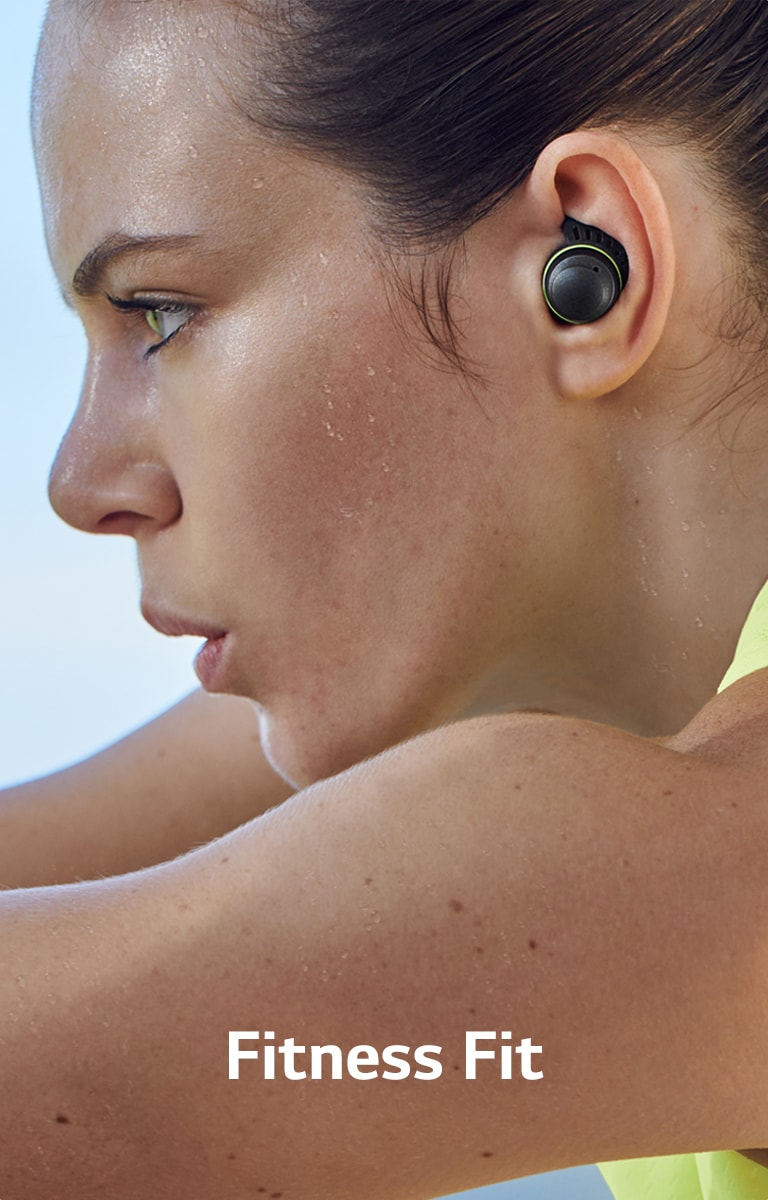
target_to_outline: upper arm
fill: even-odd
[[[14,888],[46,885],[122,873],[161,862],[230,830],[286,798],[294,790],[273,772],[262,752],[256,715],[250,702],[232,697],[212,697],[199,690],[144,726],[90,758],[55,774],[0,792],[0,887]]]
[[[595,1159],[763,1144],[768,1130],[766,958],[761,859],[767,824],[750,777],[607,729],[567,720],[497,718],[440,730],[302,793],[271,814],[178,862],[133,878],[43,894],[31,910],[17,896],[10,914],[11,979],[31,966],[16,1007],[17,1021],[0,1029],[8,1049],[1,1069],[16,1072],[23,1086],[1,1123],[13,1146],[50,1164],[57,1181],[25,1190],[20,1158],[0,1156],[0,1179],[18,1200],[96,1196],[103,1179],[114,1196],[243,1198],[258,1193],[293,1200],[413,1200],[513,1176]],[[226,1077],[229,1030],[251,1030],[308,1045],[410,1046],[440,1045],[441,1078],[287,1080],[266,1080],[259,1061],[243,1061],[239,1082]],[[466,1031],[490,1031],[541,1047],[542,1080],[522,1080],[516,1056],[512,1079],[502,1079],[498,1059],[480,1062],[476,1081],[465,1078]],[[35,1028],[32,1056],[21,1035],[32,1011]],[[65,1000],[52,1011],[43,994],[62,987]],[[71,1122],[55,1125],[55,1108]]]

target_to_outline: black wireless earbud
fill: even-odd
[[[590,323],[602,318],[615,304],[629,277],[629,262],[627,254],[622,244],[598,228],[566,217],[562,227],[567,244],[554,252],[544,268],[542,283],[544,298],[553,316],[560,322],[576,325]]]

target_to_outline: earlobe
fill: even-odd
[[[618,135],[582,131],[564,136],[549,144],[541,154],[527,185],[527,202],[535,204],[542,215],[558,229],[569,216],[583,227],[596,227],[626,250],[629,277],[625,287],[600,317],[572,324],[554,321],[544,302],[541,321],[548,321],[549,329],[539,328],[548,344],[555,385],[561,394],[570,398],[597,398],[616,390],[642,367],[659,342],[667,319],[674,283],[674,241],[668,212],[658,182],[633,148]],[[566,244],[561,234],[558,244],[554,237],[549,258]],[[544,254],[542,270],[549,260]]]

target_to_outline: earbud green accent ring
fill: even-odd
[[[617,301],[628,279],[629,273],[629,261],[623,245],[596,227],[585,225],[567,217],[562,227],[567,242],[552,253],[542,274],[542,291],[547,306],[555,319],[566,324],[575,325],[591,323],[604,317]]]

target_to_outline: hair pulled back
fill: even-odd
[[[255,119],[296,146],[328,157],[366,182],[391,232],[432,242],[451,240],[521,185],[547,142],[580,126],[641,123],[669,127],[677,139],[697,143],[721,184],[720,190],[762,242],[768,189],[768,6],[765,0],[650,0],[643,4],[604,0],[238,0],[267,34],[267,75],[252,82],[247,110]]]

